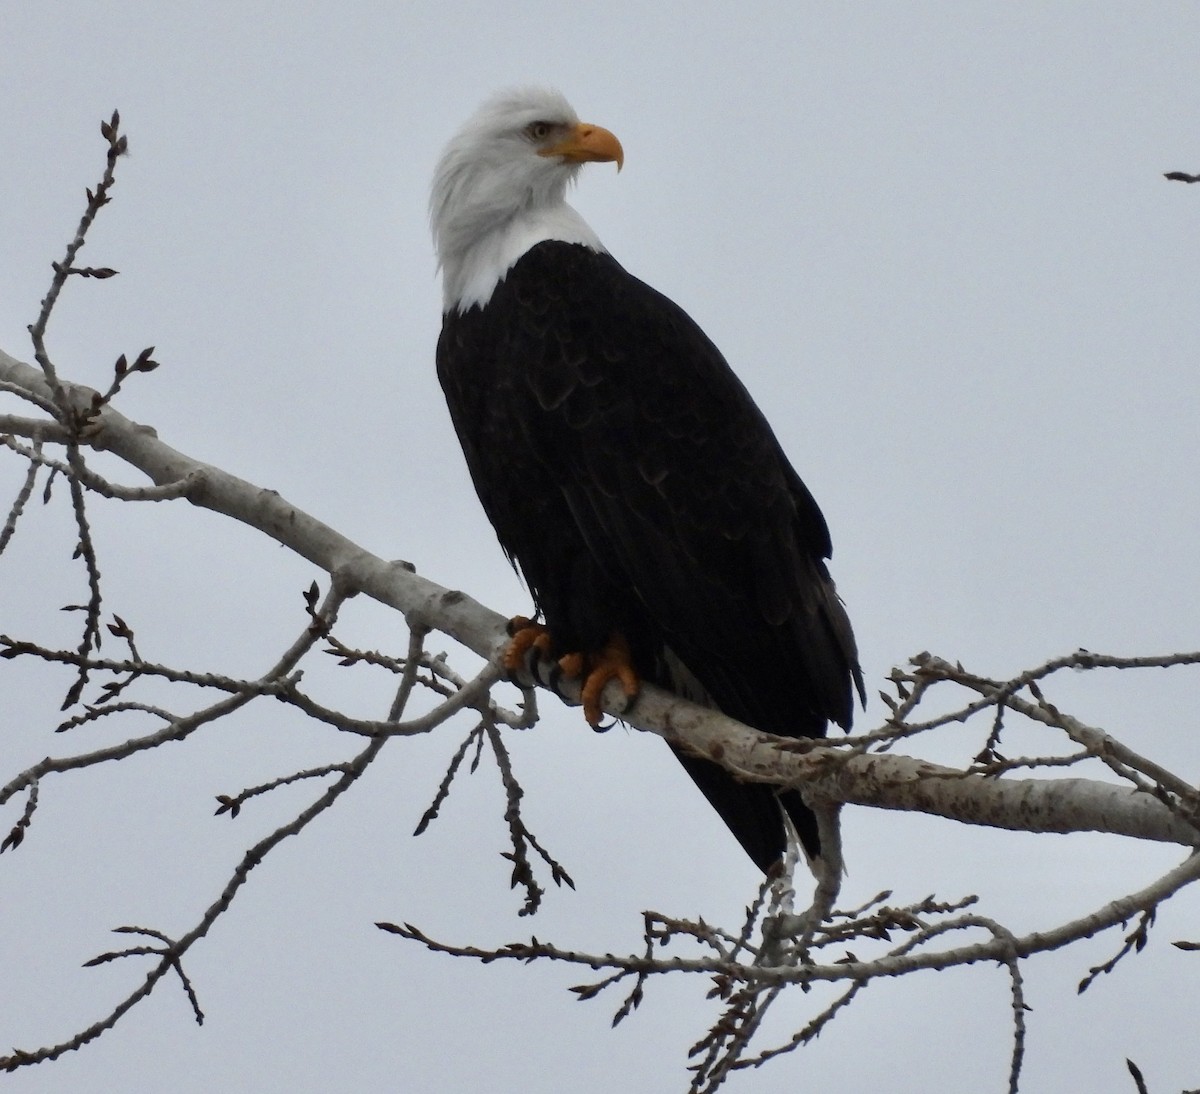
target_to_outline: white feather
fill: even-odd
[[[443,309],[447,311],[486,305],[498,283],[521,256],[540,241],[555,240],[581,244],[601,253],[605,249],[594,231],[565,200],[566,190],[582,165],[540,155],[525,130],[533,122],[542,121],[565,126],[578,124],[578,116],[560,92],[547,89],[525,88],[503,92],[487,101],[446,146],[435,172],[430,203],[431,226],[443,282]]]

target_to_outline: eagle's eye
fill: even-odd
[[[550,135],[552,128],[550,123],[543,121],[536,121],[531,123],[526,127],[525,132],[528,138],[536,142],[540,142],[546,139]]]

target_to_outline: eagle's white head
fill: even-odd
[[[550,89],[520,88],[499,93],[483,104],[446,146],[435,172],[430,203],[431,226],[443,282],[444,311],[486,304],[499,280],[532,245],[550,239],[582,244],[599,251],[604,249],[595,233],[565,200],[566,189],[586,161],[623,162],[623,151],[617,138],[606,129],[582,122],[562,94]]]

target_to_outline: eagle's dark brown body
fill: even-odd
[[[520,568],[559,652],[598,650],[616,630],[628,640],[637,672],[664,687],[695,692],[692,676],[715,708],[758,729],[793,737],[823,737],[829,720],[848,728],[852,715],[852,684],[863,690],[850,624],[824,564],[831,546],[822,512],[783,454],[767,422],[716,348],[682,309],[626,272],[611,256],[576,244],[548,241],[533,246],[504,276],[485,305],[446,312],[437,358],[439,376],[478,494],[506,553]],[[766,871],[785,849],[785,834],[773,789],[739,782],[712,763],[681,755],[681,761],[755,862]],[[794,791],[779,796],[811,853],[817,849],[815,820]]]

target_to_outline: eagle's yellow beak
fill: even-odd
[[[559,156],[569,162],[616,162],[618,171],[622,168],[624,156],[622,146],[615,135],[602,127],[586,123],[579,123],[570,130],[563,140],[549,147],[539,150],[538,154],[547,157]]]

